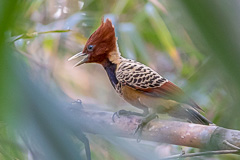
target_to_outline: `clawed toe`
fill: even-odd
[[[115,124],[115,117],[116,115],[119,119],[120,117],[120,116],[118,112],[114,112],[114,114],[112,116],[112,120]]]
[[[135,131],[134,130],[134,135],[138,134],[137,135],[137,142],[139,143],[141,140],[142,131],[144,126],[143,122],[142,124],[141,122],[137,127]]]
[[[145,117],[141,119],[141,121],[134,132],[134,135],[138,134],[137,135],[137,142],[140,142],[141,141],[141,137],[143,128],[147,123],[156,118],[158,118],[158,115],[154,113],[155,114],[150,114]],[[114,113],[112,116],[112,120],[115,124],[115,117],[116,115],[119,119],[120,117],[120,116],[124,115],[125,116],[135,115],[136,116],[143,116],[143,114],[135,112],[128,111],[124,110],[119,110],[119,111]]]
[[[115,117],[116,115],[119,119],[120,117],[120,115],[129,115],[129,112],[131,111],[122,110],[118,110],[120,111],[115,112],[112,117],[112,121],[115,122]]]
[[[134,130],[134,135],[138,134],[137,135],[137,142],[140,142],[141,140],[142,133],[144,125],[145,127],[146,125],[146,124],[150,122],[152,120],[156,118],[158,118],[158,114],[157,116],[154,112],[154,114],[151,114],[143,118],[142,119],[140,123],[137,127],[135,131]]]
[[[116,115],[119,119],[121,115],[122,116],[123,114],[123,116],[127,116],[127,117],[131,115],[140,116],[144,115],[143,114],[135,112],[123,110],[118,110],[120,111],[115,112],[112,117],[112,121],[115,122],[115,117]]]

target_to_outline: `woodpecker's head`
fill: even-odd
[[[99,28],[91,35],[86,43],[84,48],[82,52],[78,53],[69,59],[70,60],[77,58],[81,56],[86,56],[85,58],[78,62],[75,66],[78,66],[84,63],[97,63],[104,64],[107,59],[111,59],[111,57],[119,55],[117,43],[117,39],[115,36],[114,26],[113,26],[111,21],[110,19],[106,19],[106,22],[103,22],[103,19]]]

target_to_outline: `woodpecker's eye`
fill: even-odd
[[[93,51],[94,46],[92,45],[88,45],[87,48],[88,51]]]

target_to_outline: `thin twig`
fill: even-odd
[[[238,146],[234,145],[226,140],[225,140],[222,142],[232,148],[237,150],[240,151],[240,148]]]
[[[62,33],[72,31],[69,29],[65,30],[56,30],[41,32],[37,32],[27,33],[14,37],[16,38],[12,40],[9,42],[13,43],[18,40],[21,39],[25,39],[34,38],[41,34],[56,33]]]
[[[202,152],[194,153],[180,154],[171,156],[164,158],[159,159],[161,160],[165,160],[176,159],[180,158],[195,157],[200,156],[213,155],[228,154],[238,154],[239,152],[239,150],[220,150],[218,151],[210,151]]]

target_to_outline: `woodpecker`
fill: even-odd
[[[85,63],[97,63],[102,65],[106,72],[112,85],[118,94],[126,101],[132,105],[144,111],[140,113],[123,110],[118,111],[112,116],[114,121],[114,115],[120,116],[121,115],[128,115],[130,114],[142,116],[144,117],[141,124],[137,128],[135,134],[138,130],[141,132],[143,127],[151,120],[155,118],[157,114],[168,114],[169,116],[189,121],[193,123],[208,125],[213,123],[199,113],[203,111],[191,98],[187,97],[181,89],[149,67],[133,60],[127,59],[121,56],[118,48],[117,39],[115,35],[115,30],[110,19],[106,19],[105,23],[103,20],[99,28],[90,36],[85,45],[83,51],[69,58],[70,61],[81,56],[86,56],[82,60],[75,64],[75,67]]]

